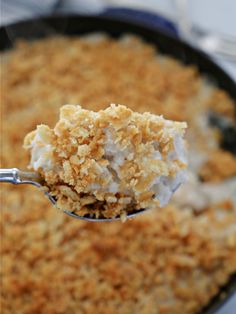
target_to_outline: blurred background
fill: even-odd
[[[134,0],[46,0],[42,1],[32,0],[1,0],[1,14],[0,25],[6,25],[13,22],[38,16],[42,16],[56,14],[74,14],[78,13],[89,14],[106,14],[113,15],[119,18],[124,19],[132,20],[160,28],[164,31],[171,33],[171,35],[180,37],[208,53],[236,80],[236,20],[235,16],[236,8],[236,0]]]
[[[161,30],[186,41],[202,50],[208,54],[229,73],[236,82],[236,0],[132,0],[45,0],[41,1],[35,0],[1,0],[1,7],[0,26],[9,25],[14,22],[31,18],[50,15],[71,14],[103,14],[144,24]],[[236,295],[234,295],[217,314],[232,314],[236,313]]]

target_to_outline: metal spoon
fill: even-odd
[[[30,184],[35,186],[38,188],[42,188],[43,186],[43,181],[42,177],[38,174],[33,172],[28,172],[22,171],[16,168],[11,168],[9,169],[0,169],[0,182],[5,182],[15,184]],[[105,222],[110,221],[120,220],[120,217],[108,218],[99,218],[83,217],[76,214],[72,212],[65,210],[64,209],[64,213],[74,218],[87,221]],[[137,215],[144,212],[147,209],[140,209],[139,211],[132,213],[128,213],[127,218],[135,217]],[[46,192],[45,193],[46,197],[48,198],[50,202],[54,205],[56,204],[56,200],[50,193]]]

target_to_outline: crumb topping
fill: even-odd
[[[187,124],[183,122],[174,122],[147,112],[142,114],[133,111],[124,106],[112,104],[107,109],[96,112],[83,109],[79,106],[73,105],[65,105],[60,110],[60,118],[53,130],[45,125],[39,125],[36,130],[27,135],[23,146],[31,152],[31,159],[30,168],[39,172],[44,178],[51,194],[57,199],[57,207],[83,215],[111,218],[127,214],[129,212],[146,208],[162,207],[167,204],[173,192],[184,180],[184,169],[187,167],[183,137]]]

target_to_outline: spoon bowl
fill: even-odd
[[[107,222],[116,221],[120,220],[120,217],[108,218],[94,218],[83,216],[83,217],[76,214],[76,213],[64,210],[64,213],[76,219],[85,220],[83,221],[98,222]],[[133,213],[134,212],[127,214],[127,219],[132,218],[133,218],[138,215],[148,210],[146,209],[140,209],[140,210]]]

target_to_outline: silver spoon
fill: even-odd
[[[11,168],[9,169],[0,169],[0,182],[5,182],[15,184],[28,184],[36,186],[38,188],[43,188],[43,180],[39,174],[32,172],[28,172],[22,171],[16,168]],[[99,218],[83,217],[76,214],[72,212],[65,210],[64,209],[64,213],[74,218],[87,221],[105,222],[110,221],[120,220],[120,217],[110,218]],[[147,209],[140,209],[139,211],[132,213],[128,213],[127,218],[135,217],[137,215],[144,212]],[[56,204],[56,201],[54,197],[47,192],[45,192],[46,197],[48,198],[50,202],[54,205]]]

